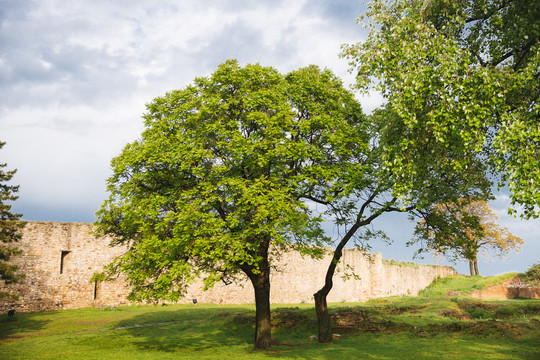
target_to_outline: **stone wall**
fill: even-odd
[[[519,298],[540,299],[540,287],[532,287],[519,277],[515,277],[506,280],[501,283],[492,285],[480,290],[475,290],[471,295],[471,297],[482,299],[497,299],[501,300]]]
[[[2,287],[19,295],[19,301],[0,301],[0,310],[32,311],[129,304],[126,298],[129,291],[124,281],[91,283],[89,278],[124,250],[118,247],[112,248],[108,246],[110,238],[97,238],[91,234],[92,224],[80,223],[29,222],[25,228],[23,238],[18,245],[24,252],[12,260],[19,265],[26,278],[16,284]],[[415,295],[437,278],[457,274],[452,267],[424,266],[411,267],[395,265],[383,265],[381,253],[372,254],[369,259],[358,250],[346,250],[339,266],[340,270],[334,279],[334,287],[327,300],[331,302],[342,302],[363,301],[378,297],[400,295]],[[326,269],[332,256],[328,254],[320,260],[303,257],[297,252],[284,253],[271,277],[271,303],[290,303],[313,302],[313,294],[322,287]],[[195,298],[201,303],[237,304],[254,302],[253,290],[248,280],[228,285],[219,283],[207,291],[203,291],[202,282],[191,285],[183,302],[190,302]],[[355,276],[344,278],[352,270]]]

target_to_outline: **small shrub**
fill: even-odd
[[[540,262],[538,262],[528,269],[524,274],[520,274],[520,277],[530,285],[536,287],[540,286]]]

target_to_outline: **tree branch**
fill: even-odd
[[[314,197],[310,195],[299,195],[300,198],[304,198],[315,202],[323,205],[328,206],[330,203]]]

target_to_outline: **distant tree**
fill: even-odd
[[[195,79],[194,83],[182,90],[173,91],[147,105],[148,112],[144,116],[146,128],[140,140],[127,145],[119,156],[112,160],[113,175],[108,180],[109,198],[98,213],[98,233],[112,235],[112,245],[126,245],[128,251],[107,267],[108,275],[123,273],[132,287],[130,300],[177,300],[183,295],[187,285],[202,276],[208,288],[218,281],[228,281],[243,272],[254,286],[256,309],[255,348],[267,348],[270,344],[270,272],[273,261],[284,250],[292,248],[312,256],[319,256],[323,250],[318,246],[328,241],[320,225],[322,218],[307,205],[321,193],[352,192],[351,185],[366,178],[355,180],[356,168],[363,168],[370,138],[362,112],[354,97],[330,71],[307,67],[283,76],[273,69],[256,65],[239,66],[236,61],[230,60],[223,64],[209,77]]]
[[[540,262],[538,262],[534,264],[524,273],[519,276],[525,281],[531,286],[536,287],[540,287]]]
[[[17,170],[7,171],[3,169],[8,165],[4,163],[0,165],[0,278],[4,284],[13,284],[25,276],[17,272],[19,267],[9,262],[11,257],[20,253],[21,251],[12,245],[22,238],[22,234],[21,229],[25,226],[24,222],[20,221],[22,214],[15,214],[11,212],[11,205],[7,203],[19,199],[14,194],[18,192],[19,186],[11,185],[8,184]],[[5,291],[0,291],[0,298],[16,298],[16,295],[10,293]],[[5,142],[0,142],[0,150],[5,144]]]
[[[365,16],[370,33],[366,40],[343,48],[343,55],[348,57],[357,75],[357,87],[363,91],[379,90],[387,101],[386,107],[391,110],[402,125],[401,139],[389,145],[384,156],[384,164],[403,179],[394,193],[401,196],[415,190],[414,180],[420,165],[411,154],[422,151],[426,143],[438,143],[440,148],[458,148],[465,156],[452,159],[454,168],[459,171],[469,167],[470,152],[477,152],[492,169],[501,176],[499,186],[509,186],[512,205],[522,205],[524,218],[538,217],[540,206],[540,152],[540,80],[540,2],[524,0],[459,0],[455,1],[441,0],[373,0]],[[421,135],[425,141],[417,141]]]
[[[430,251],[436,254],[448,256],[454,259],[464,259],[468,261],[471,275],[479,275],[477,261],[480,253],[492,252],[499,257],[503,257],[511,251],[518,251],[523,243],[522,239],[513,235],[508,229],[499,225],[499,218],[485,201],[472,201],[464,199],[460,199],[456,202],[440,204],[433,207],[424,220],[420,222],[416,228],[416,241],[425,243],[420,251]]]

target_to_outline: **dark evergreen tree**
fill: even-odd
[[[16,282],[25,276],[18,272],[18,266],[9,262],[9,259],[14,255],[18,254],[22,251],[18,249],[13,245],[22,237],[21,229],[25,226],[25,222],[20,221],[22,214],[15,214],[11,212],[11,205],[7,202],[13,202],[19,197],[14,194],[18,192],[19,186],[8,184],[17,170],[5,171],[4,169],[8,164],[0,164],[0,278],[2,286]],[[16,298],[16,296],[0,288],[0,298]],[[5,142],[0,142],[0,150],[5,144]]]

